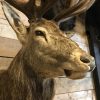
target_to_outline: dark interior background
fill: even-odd
[[[86,27],[88,39],[89,40],[90,50],[91,54],[95,57],[96,65],[96,67],[93,73],[94,82],[96,93],[97,100],[100,100],[100,0],[96,0],[95,4],[87,11],[86,18]]]

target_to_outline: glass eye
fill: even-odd
[[[38,31],[35,31],[36,36],[45,36],[44,32],[40,31],[36,30]]]
[[[36,29],[35,34],[36,36],[40,36],[44,38],[45,38],[46,42],[47,40],[46,35],[43,31],[37,30]]]

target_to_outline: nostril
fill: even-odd
[[[81,56],[80,59],[83,63],[90,63],[90,61],[87,57],[83,56]]]

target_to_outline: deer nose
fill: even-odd
[[[80,59],[83,63],[90,63],[90,59],[89,58],[85,56],[81,56]]]
[[[90,64],[89,63],[90,68],[89,72],[90,70],[90,72],[94,70],[96,66],[95,61],[96,60],[92,60]]]
[[[95,61],[93,57],[91,58],[87,56],[81,56],[80,59],[83,63],[85,63],[90,67],[89,71],[93,71],[95,67]]]

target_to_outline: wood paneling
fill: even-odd
[[[71,93],[64,94],[56,95],[53,100],[97,100],[94,98],[95,96],[94,90],[90,90],[88,91],[83,91]]]
[[[85,78],[78,80],[73,80],[66,78],[55,78],[56,82],[55,80],[55,90],[56,94],[62,94],[70,92],[74,92],[78,91],[76,92],[83,91],[87,91],[95,88],[93,86],[92,78]]]
[[[7,57],[15,57],[15,56],[20,49],[21,47],[21,45],[18,40],[11,39],[0,37],[0,56]]]
[[[6,58],[0,57],[0,70],[7,70],[10,64],[13,59],[14,58]]]
[[[7,21],[8,20],[0,19],[0,36],[14,39],[18,39],[17,38],[16,34]]]

